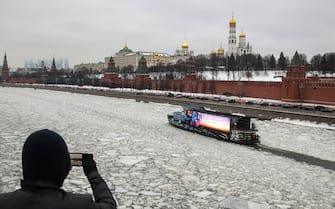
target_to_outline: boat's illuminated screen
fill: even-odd
[[[193,116],[193,122],[200,126],[224,132],[230,132],[230,118],[222,116],[215,115],[199,112],[195,112],[192,114],[196,114],[194,118]]]

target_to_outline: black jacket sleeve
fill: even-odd
[[[97,171],[93,171],[88,174],[87,177],[92,189],[95,201],[95,202],[91,203],[93,204],[91,208],[98,209],[116,209],[117,207],[116,203],[111,192],[106,183]]]

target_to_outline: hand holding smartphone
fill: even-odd
[[[96,163],[93,158],[93,154],[85,153],[70,153],[71,165],[72,166],[82,166],[84,171],[85,175],[87,175],[92,172],[95,171],[97,171]]]
[[[83,153],[70,153],[71,166],[81,166],[83,165],[82,162]]]

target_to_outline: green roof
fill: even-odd
[[[123,54],[133,53],[133,51],[126,46],[120,50],[119,53],[125,53]]]

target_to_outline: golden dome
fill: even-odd
[[[182,44],[182,48],[184,49],[188,49],[189,46],[187,42],[184,40],[184,42]]]
[[[233,16],[229,23],[231,25],[235,25],[236,24],[236,20],[234,18]]]
[[[216,53],[214,49],[212,49],[210,53],[210,55],[215,55]]]
[[[246,37],[246,34],[242,32],[239,36],[240,37]]]
[[[224,49],[221,47],[217,50],[219,55],[224,55]]]

